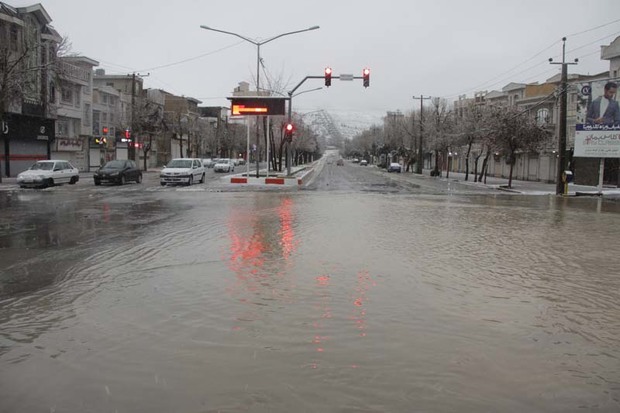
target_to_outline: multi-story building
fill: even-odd
[[[52,147],[52,158],[69,160],[75,166],[82,171],[89,171],[89,155],[88,151],[89,143],[93,134],[92,122],[93,88],[92,74],[93,68],[100,63],[87,57],[62,57],[60,61],[60,69],[59,74],[60,82],[58,92],[55,97],[55,103],[57,107],[57,116],[55,132],[55,142]]]
[[[185,157],[200,156],[197,152],[202,145],[197,121],[201,114],[197,104],[203,103],[195,98],[181,96],[177,96],[162,90],[164,97],[164,119],[167,126],[168,132],[159,144],[160,156],[164,157],[164,163],[173,158]]]
[[[0,59],[9,63],[0,67],[0,132],[0,176],[14,176],[26,169],[35,161],[50,158],[55,136],[55,107],[50,103],[55,101],[56,86],[53,73],[57,67],[56,61],[58,46],[62,42],[62,38],[50,25],[52,19],[41,4],[24,7],[13,7],[0,1]]]
[[[124,132],[122,124],[121,97],[122,93],[110,86],[100,85],[93,88],[92,138],[89,143],[90,163],[90,169],[94,170],[103,163],[113,159],[127,159],[128,153],[126,144],[122,145],[118,144]]]
[[[135,74],[119,75],[114,75],[106,74],[104,69],[96,69],[94,79],[94,88],[109,87],[119,92],[120,110],[119,117],[114,121],[115,133],[113,141],[114,148],[111,152],[116,154],[115,156],[120,159],[128,159],[137,160],[137,152],[133,147],[134,141],[126,142],[124,138],[126,129],[131,136],[132,132],[136,108],[140,107],[142,98],[144,94],[143,89],[143,79],[139,76]]]

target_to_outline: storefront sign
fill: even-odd
[[[56,138],[57,146],[57,151],[82,151],[83,145],[83,140],[78,138]]]

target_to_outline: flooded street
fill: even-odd
[[[324,174],[340,174],[330,190],[323,174],[307,192],[214,192],[185,190],[121,191],[19,191],[0,195],[0,412],[394,412],[417,411],[456,412],[616,412],[620,410],[620,301],[618,238],[620,204],[592,199],[570,199],[435,191],[414,185],[403,187],[379,181],[363,188],[344,184],[347,174],[367,183],[364,173],[325,167]]]

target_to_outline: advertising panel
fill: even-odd
[[[618,82],[614,80],[604,80],[578,84],[577,120],[576,125],[574,153],[574,157],[613,158],[620,158],[620,107],[617,94]]]

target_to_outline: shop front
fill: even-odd
[[[3,177],[12,177],[29,168],[35,161],[42,160],[51,159],[52,144],[54,146],[55,126],[55,120],[33,116],[9,113],[4,115],[4,119],[0,128],[0,172]]]

